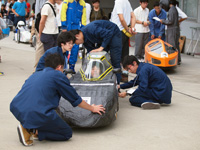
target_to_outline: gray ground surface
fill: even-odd
[[[72,139],[66,142],[34,141],[34,145],[28,149],[46,150],[63,150],[67,149],[74,150],[89,150],[93,149],[100,150],[113,150],[111,149],[119,150],[123,149],[134,150],[200,150],[200,100],[178,93],[181,92],[195,97],[200,98],[200,59],[182,54],[182,65],[177,67],[175,70],[169,71],[167,73],[171,80],[175,91],[173,91],[172,104],[169,106],[164,106],[157,110],[143,110],[139,108],[131,106],[127,98],[119,99],[120,107],[118,114],[118,118],[114,123],[107,127],[98,129],[73,129],[74,133]],[[0,63],[0,71],[4,72],[4,76],[0,76],[0,99],[1,103],[0,108],[0,150],[20,150],[27,149],[19,142],[16,127],[19,124],[10,112],[9,107],[10,102],[20,89],[25,80],[31,75],[33,71],[35,50],[26,44],[17,44],[12,39],[12,33],[9,38],[0,41],[0,54],[2,58],[2,63]],[[131,47],[131,53],[135,50]],[[79,63],[76,67],[80,67],[80,60]],[[134,77],[129,77],[130,79]]]

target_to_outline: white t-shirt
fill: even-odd
[[[91,5],[88,3],[86,3],[86,20],[87,18],[86,24],[89,24],[90,22],[90,17],[91,9]]]
[[[176,5],[177,12],[178,10],[179,19],[185,18],[189,17],[177,6]]]
[[[131,12],[133,12],[133,10],[131,6],[129,1],[127,0],[115,0],[115,3],[113,11],[111,15],[111,17],[110,21],[116,24],[117,24],[117,25],[121,31],[122,30],[124,29],[124,28],[121,23],[119,18],[118,14],[123,14],[123,16],[128,26],[129,24],[130,26],[131,16]]]
[[[56,17],[59,28],[61,25],[61,13],[63,1],[61,4],[57,4],[56,2],[55,6],[56,4]]]
[[[42,33],[49,34],[58,34],[58,26],[56,18],[52,9],[49,4],[45,4],[42,8],[41,12],[41,16],[43,15],[47,16],[46,23],[45,21],[45,26],[42,32]],[[50,3],[53,7],[56,13],[56,10],[55,5],[54,5]],[[48,3],[50,2],[45,2]]]
[[[138,7],[134,10],[134,15],[135,13],[136,20],[143,21],[145,22],[148,21],[149,9],[147,8],[144,9],[140,6]],[[136,32],[141,33],[146,33],[150,32],[149,26],[146,27],[141,24],[136,23],[135,27],[136,31]]]

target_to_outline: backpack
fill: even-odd
[[[41,18],[41,13],[40,11],[37,15],[37,16],[35,20],[35,27],[39,34],[39,26]],[[56,18],[56,13],[53,7],[50,3],[45,3],[42,7],[46,4],[49,4],[53,11]]]

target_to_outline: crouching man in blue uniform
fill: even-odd
[[[86,47],[88,54],[91,50],[91,52],[99,52],[104,50],[108,52],[109,51],[110,51],[111,61],[114,68],[121,68],[120,63],[121,59],[122,43],[122,37],[121,32],[116,24],[113,23],[105,20],[98,20],[94,21],[79,30],[71,30],[70,32],[74,34],[76,38],[75,44],[82,44]],[[119,85],[121,79],[121,75],[119,72],[117,75],[117,81]]]
[[[138,85],[138,87],[131,96],[130,100],[129,98],[130,103],[134,106],[141,107],[144,109],[155,109],[160,108],[160,104],[169,104],[171,103],[172,89],[172,85],[170,80],[164,72],[159,68],[158,67],[151,64],[139,62],[135,56],[125,56],[123,64],[123,68],[125,69],[131,73],[137,74],[137,76],[132,80],[127,83],[119,85],[118,84],[118,88],[124,89],[133,87]],[[127,93],[125,92],[121,92],[123,93],[119,93],[119,97],[123,97],[122,98],[126,97]]]
[[[57,40],[57,42],[58,46],[51,48],[44,53],[43,55],[40,59],[36,68],[36,71],[40,71],[44,69],[45,67],[45,59],[47,56],[47,55],[55,53],[61,54],[60,55],[65,61],[64,68],[67,68],[68,61],[68,57],[69,51],[71,51],[75,41],[75,37],[72,33],[68,32],[61,32],[58,37]]]
[[[55,109],[58,107],[61,96],[68,100],[74,107],[78,106],[98,114],[100,115],[106,111],[102,105],[89,105],[76,93],[75,89],[71,86],[69,81],[66,76],[62,73],[63,69],[64,61],[59,54],[51,54],[46,57],[45,62],[45,68],[43,71],[39,71],[30,76],[26,81],[17,95],[15,96],[10,105],[10,110],[16,118],[21,124],[17,127],[20,141],[23,145],[28,146],[32,145],[33,141],[31,138],[32,134],[40,140],[64,141],[70,139],[72,136],[72,130],[69,125],[58,116]]]

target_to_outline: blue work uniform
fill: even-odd
[[[141,104],[145,102],[153,102],[163,104],[161,103],[170,104],[171,102],[172,90],[172,86],[171,82],[165,73],[159,68],[158,67],[151,64],[145,63],[140,63],[136,72],[137,76],[132,80],[127,83],[120,85],[120,88],[124,89],[133,87],[138,85],[138,87],[132,95],[130,99],[129,100],[132,105],[135,106],[141,107]]]
[[[86,25],[86,5],[84,0],[64,0],[63,3],[61,13],[61,19],[62,29],[66,29],[68,31],[75,29],[81,29],[82,27]],[[76,63],[78,54],[79,47],[80,46],[75,44],[72,49],[71,52],[70,58],[69,60],[69,64],[74,64]]]
[[[165,41],[165,25],[158,21],[152,18],[154,17],[158,17],[160,19],[165,19],[167,18],[167,14],[165,10],[163,9],[161,9],[161,11],[159,15],[157,15],[155,9],[152,9],[150,12],[148,17],[150,22],[151,22],[149,26],[150,30],[150,38],[151,36],[151,35],[155,35],[155,38],[159,38],[157,37],[161,36],[161,39]]]
[[[43,71],[40,71],[33,74],[27,79],[18,94],[15,96],[10,105],[10,110],[16,118],[18,120],[19,120],[23,127],[27,129],[38,129],[38,136],[39,140],[67,140],[72,137],[72,130],[68,124],[61,119],[58,115],[55,110],[58,107],[61,96],[66,99],[75,107],[79,105],[82,101],[81,97],[76,93],[75,89],[71,86],[69,81],[65,75],[61,72],[54,69],[50,67],[46,67]]]
[[[40,59],[36,68],[36,71],[40,71],[44,69],[45,67],[45,58],[50,54],[52,54],[57,53],[61,55],[59,56],[63,56],[62,57],[65,61],[65,67],[64,68],[68,67],[67,66],[67,64],[68,58],[67,60],[68,55],[68,51],[67,50],[64,54],[62,51],[62,48],[58,46],[51,48],[45,52],[41,58]]]
[[[94,49],[98,48],[101,46],[103,47],[106,52],[110,51],[111,61],[114,68],[121,68],[120,63],[121,59],[122,43],[122,37],[121,32],[116,24],[113,23],[109,21],[103,20],[96,20],[87,25],[81,29],[82,32],[84,37],[84,41],[83,45],[86,47],[87,51],[88,52],[89,52]],[[119,85],[121,78],[121,74],[117,74],[117,79]]]

